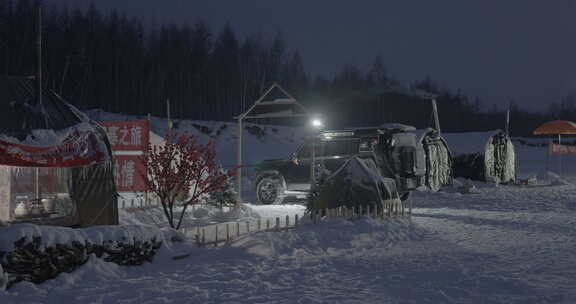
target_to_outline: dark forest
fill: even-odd
[[[563,100],[551,103],[547,111],[540,113],[525,111],[512,101],[504,105],[493,105],[490,101],[470,97],[460,90],[441,86],[433,80],[433,76],[406,84],[396,79],[378,54],[374,54],[373,64],[368,69],[346,64],[339,73],[330,77],[310,77],[298,50],[289,49],[280,32],[273,37],[256,34],[241,38],[235,33],[233,25],[227,24],[216,32],[200,19],[193,24],[183,26],[146,24],[140,20],[129,18],[121,12],[101,13],[93,6],[86,10],[43,6],[43,78],[45,85],[81,109],[94,109],[131,114],[165,116],[165,100],[170,99],[173,117],[179,119],[228,121],[245,110],[273,83],[280,84],[304,105],[324,116],[330,127],[365,126],[394,122],[409,124],[419,128],[432,126],[431,106],[429,101],[408,93],[413,89],[436,94],[442,131],[447,132],[479,131],[504,128],[505,110],[511,109],[511,134],[517,136],[527,136],[542,122],[557,119],[573,119],[576,115],[574,97],[568,96]],[[33,75],[36,69],[35,52],[35,3],[30,0],[0,0],[0,74],[15,75]]]

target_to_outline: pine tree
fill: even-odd
[[[307,196],[307,205],[306,212],[310,213],[316,210],[315,206],[315,202],[320,195],[321,190],[327,179],[331,171],[326,170],[322,163],[320,161],[316,166],[314,179],[311,184],[311,188]]]
[[[214,192],[210,194],[210,198],[205,201],[210,205],[216,206],[221,209],[224,207],[233,207],[236,203],[237,192],[235,190],[234,179],[229,177],[221,187]],[[221,166],[218,170],[221,174],[225,174],[226,172]]]

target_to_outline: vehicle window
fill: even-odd
[[[335,140],[333,141],[326,141],[322,143],[319,154],[324,157],[337,156],[344,156],[353,155],[358,153],[358,140]]]
[[[346,156],[358,154],[358,145],[359,143],[357,139],[353,140],[339,140],[325,141],[321,143],[317,143],[316,150],[316,157]],[[311,158],[311,143],[307,143],[300,148],[296,154],[299,159],[304,159]]]

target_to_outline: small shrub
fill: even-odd
[[[250,134],[255,136],[259,139],[262,139],[265,135],[266,137],[267,133],[265,129],[255,125],[251,126],[245,126],[245,130],[247,130]]]
[[[192,123],[192,126],[202,133],[206,135],[210,135],[212,133],[212,129],[209,129],[211,128],[205,126]]]

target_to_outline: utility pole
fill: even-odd
[[[166,101],[167,112],[168,128],[170,130],[171,130],[173,126],[170,115],[170,101],[168,98]]]

